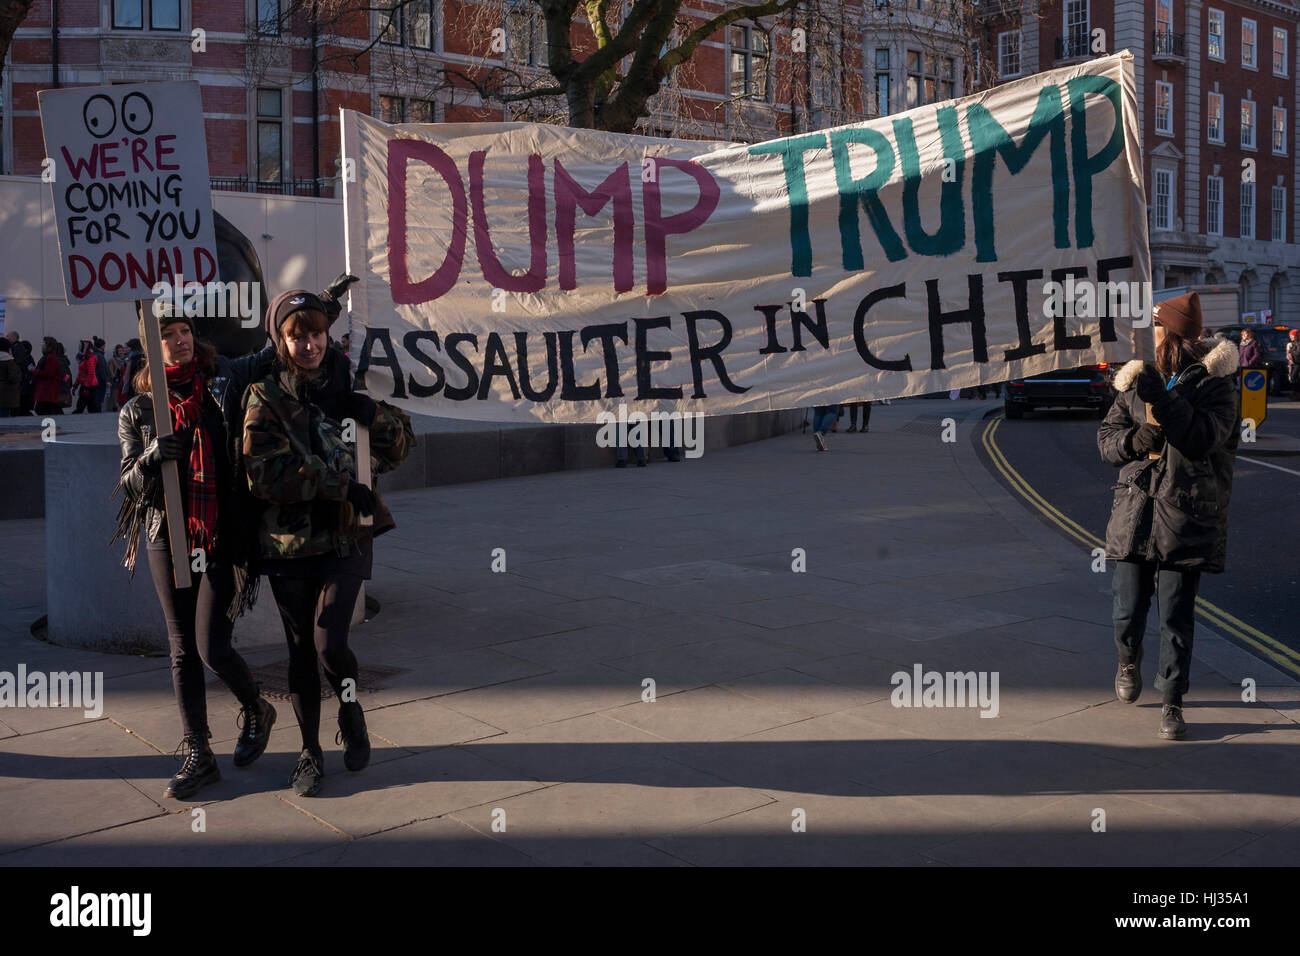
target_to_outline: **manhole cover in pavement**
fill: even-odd
[[[262,695],[271,699],[286,701],[290,699],[288,684],[288,658],[250,669],[254,680],[260,685]],[[405,672],[405,669],[378,665],[361,665],[359,669],[358,682],[358,693],[362,694],[383,689],[388,681],[394,677]],[[335,695],[323,673],[321,679],[321,700],[329,699]],[[214,678],[212,683],[219,683],[219,679]]]

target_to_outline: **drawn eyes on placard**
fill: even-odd
[[[139,135],[144,133],[151,128],[153,119],[152,103],[143,93],[133,92],[125,97],[122,103],[122,117],[124,126],[129,132]]]
[[[116,127],[117,115],[116,107],[110,97],[104,94],[97,94],[86,101],[83,110],[83,119],[86,129],[94,138],[101,139],[111,134]]]

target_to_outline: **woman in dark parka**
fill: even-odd
[[[1106,556],[1116,562],[1113,579],[1115,641],[1120,661],[1114,687],[1120,701],[1135,702],[1141,691],[1142,638],[1152,598],[1157,599],[1160,622],[1160,658],[1154,685],[1164,698],[1159,737],[1177,740],[1187,733],[1182,714],[1183,695],[1188,691],[1196,597],[1201,573],[1222,573],[1225,561],[1228,515],[1240,416],[1234,377],[1238,367],[1238,348],[1228,340],[1199,341],[1202,321],[1198,294],[1190,293],[1159,303],[1155,312],[1156,364],[1129,361],[1114,378],[1117,397],[1098,433],[1098,448],[1104,461],[1121,468],[1106,536]]]

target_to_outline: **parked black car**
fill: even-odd
[[[1223,333],[1236,344],[1240,345],[1242,329],[1250,328],[1259,342],[1265,356],[1264,365],[1268,372],[1270,394],[1280,394],[1291,391],[1288,382],[1288,368],[1286,358],[1286,346],[1289,340],[1289,327],[1284,325],[1263,326],[1238,324],[1220,328],[1216,331]]]
[[[1111,385],[1111,369],[1107,363],[1039,374],[1027,378],[1010,380],[1006,385],[1004,402],[1005,414],[1008,419],[1021,419],[1026,412],[1050,407],[1067,408],[1082,408],[1094,410],[1099,417],[1104,417],[1116,395]]]

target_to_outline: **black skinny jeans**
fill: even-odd
[[[1113,614],[1115,641],[1121,661],[1128,663],[1142,661],[1142,642],[1148,614],[1153,598],[1157,599],[1160,625],[1160,647],[1158,667],[1153,685],[1167,702],[1179,702],[1188,689],[1192,652],[1196,597],[1200,575],[1200,571],[1181,571],[1162,568],[1151,562],[1117,561],[1113,573]]]
[[[323,670],[340,704],[344,699],[343,681],[350,679],[354,696],[358,674],[357,660],[347,644],[351,618],[363,580],[358,574],[334,574],[310,577],[296,577],[272,574],[269,579],[283,621],[290,658],[288,680],[292,704],[301,732],[303,749],[320,751],[319,735],[321,702],[320,666]]]
[[[226,615],[235,591],[232,568],[225,565],[210,565],[206,573],[191,572],[192,587],[178,590],[174,585],[171,555],[167,550],[145,548],[156,590],[166,620],[170,647],[172,679],[185,735],[198,734],[204,743],[208,737],[204,665],[218,675],[245,708],[255,706],[259,697],[259,688],[242,656],[232,648],[233,624]]]

